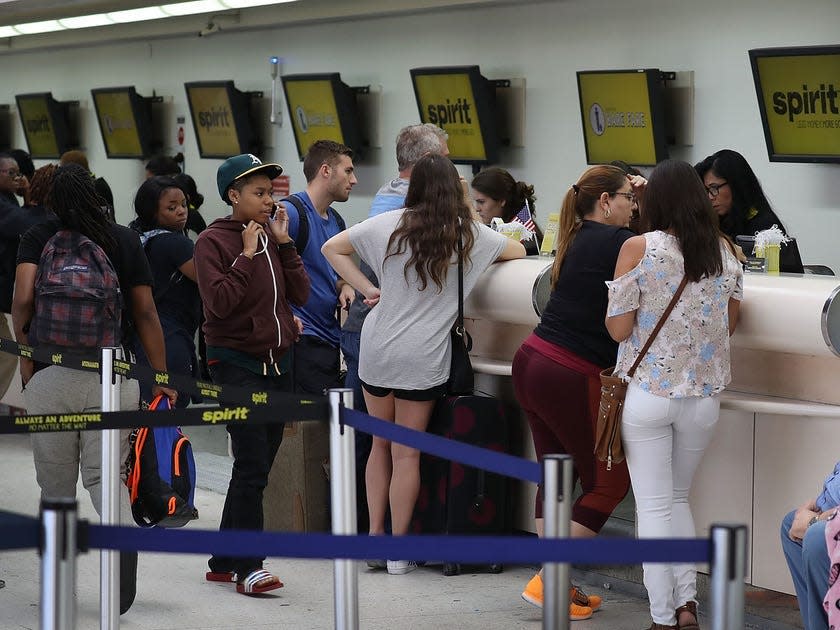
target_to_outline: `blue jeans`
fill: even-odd
[[[828,626],[827,616],[823,607],[823,600],[828,589],[829,560],[825,536],[825,521],[818,521],[807,529],[801,542],[791,540],[788,534],[796,512],[792,511],[784,517],[781,527],[781,539],[782,547],[796,591],[801,615],[806,630],[827,630]]]
[[[353,390],[354,400],[354,409],[362,411],[366,411],[366,407],[363,395],[361,383],[358,373],[360,349],[360,332],[342,330],[340,344],[346,366],[346,372],[344,386]]]

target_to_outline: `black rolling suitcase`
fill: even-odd
[[[505,477],[422,453],[420,466],[421,486],[414,514],[413,529],[417,534],[498,535],[510,532],[509,486],[511,480]],[[487,396],[474,395],[444,398],[437,403],[428,430],[431,433],[473,445],[501,452],[509,452],[509,420],[512,416],[507,405],[500,400]],[[457,563],[445,563],[443,569],[444,575],[456,575],[461,571]],[[491,564],[488,569],[495,574],[502,571],[501,564]]]

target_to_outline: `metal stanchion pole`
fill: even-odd
[[[120,458],[120,430],[115,430],[102,430],[101,475],[102,492],[101,525],[118,525],[120,518],[120,507],[119,502],[121,465]],[[117,551],[104,549],[100,553],[100,629],[111,630],[119,627],[119,556]],[[120,390],[119,380],[113,372],[113,361],[122,357],[121,348],[103,348],[101,359],[102,391],[101,409],[106,412],[119,410]]]
[[[544,521],[544,538],[569,538],[572,492],[573,462],[571,456],[551,454],[544,457],[543,461]],[[543,564],[543,630],[567,630],[569,626],[569,563],[552,563]]]
[[[741,630],[744,626],[744,606],[748,531],[746,525],[726,524],[713,524],[711,529],[712,551],[711,576],[711,630]]]
[[[340,412],[341,406],[353,409],[353,391],[349,389],[332,389],[328,392],[331,412],[330,425],[330,473],[332,524],[332,534],[337,535],[353,535],[357,533],[355,446],[354,429],[347,425],[342,426],[340,422]],[[336,559],[334,563],[334,587],[335,629],[340,630],[357,630],[359,626],[358,587],[358,569],[356,560]]]
[[[76,571],[77,531],[77,504],[74,499],[66,498],[46,499],[41,500],[41,518],[40,611],[40,630],[73,630],[75,626],[75,600],[74,596]]]

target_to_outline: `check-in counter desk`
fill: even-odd
[[[698,534],[705,537],[712,522],[747,523],[750,533],[749,584],[793,594],[792,586],[779,543],[780,520],[790,510],[815,497],[840,455],[840,278],[830,276],[744,274],[744,296],[737,330],[732,339],[732,383],[722,395],[722,411],[714,438],[697,473],[691,497]],[[473,338],[472,360],[478,389],[515,402],[510,379],[510,364],[518,347],[534,328],[550,293],[551,259],[531,257],[492,266],[483,276],[465,305],[466,324]],[[533,503],[535,489],[523,486],[518,498],[517,527],[533,531]],[[525,419],[514,441],[515,454],[535,458]]]

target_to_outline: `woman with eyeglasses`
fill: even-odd
[[[629,477],[625,463],[613,464],[611,471],[594,457],[594,439],[600,393],[599,371],[616,363],[618,344],[610,338],[604,323],[607,307],[607,281],[612,280],[619,252],[624,242],[635,235],[627,227],[647,182],[642,176],[629,176],[620,168],[610,165],[589,167],[567,191],[561,208],[556,255],[552,271],[552,291],[540,323],[518,350],[513,360],[512,373],[516,397],[528,420],[538,460],[548,453],[567,453],[573,457],[575,473],[581,482],[582,492],[572,508],[571,537],[594,537],[629,490]],[[572,620],[588,619],[601,603],[601,597],[587,595],[571,586],[569,614]],[[543,607],[543,581],[540,572],[530,580],[522,594],[523,599],[536,606]],[[539,486],[535,512],[537,534],[544,535],[542,490]]]
[[[787,235],[784,226],[771,207],[755,174],[746,160],[740,153],[729,149],[723,149],[707,157],[695,165],[695,169],[702,180],[710,200],[719,218],[721,230],[734,241],[741,235],[753,236],[756,232],[764,230],[776,225]],[[780,272],[803,273],[803,267],[799,252],[797,247],[783,245],[780,254]]]

